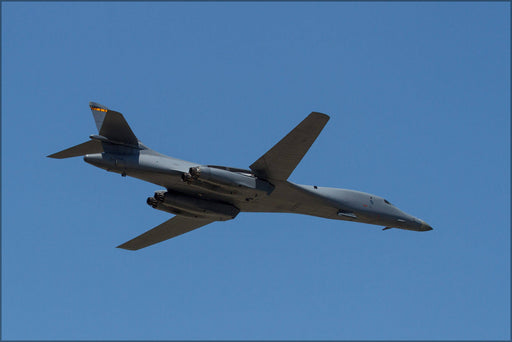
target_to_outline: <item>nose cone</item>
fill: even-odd
[[[428,224],[424,221],[420,221],[422,222],[420,229],[422,231],[429,231],[434,229]]]

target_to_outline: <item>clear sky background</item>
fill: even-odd
[[[271,3],[75,2],[31,3],[3,2],[2,11],[2,339],[160,339],[409,339],[510,339],[510,3],[421,3],[350,3]],[[201,164],[215,164],[246,168],[312,111],[326,112],[332,118],[289,180],[293,182],[360,190],[383,196],[403,210],[428,222],[435,230],[421,233],[292,214],[242,213],[233,221],[213,224],[135,253],[114,247],[170,218],[144,203],[160,187],[95,168],[79,158],[52,160],[45,156],[85,141],[97,131],[87,102],[95,101],[123,113],[140,141],[159,152]]]

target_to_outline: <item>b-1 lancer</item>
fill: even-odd
[[[234,219],[241,212],[274,212],[303,214],[338,220],[352,221],[382,226],[416,231],[433,230],[427,223],[400,210],[382,197],[353,190],[295,184],[287,180],[319,134],[329,119],[328,115],[316,112],[310,114],[281,140],[246,169],[213,165],[203,165],[174,158],[161,154],[147,147],[135,136],[122,114],[94,102],[89,103],[99,134],[90,136],[89,141],[48,156],[59,159],[80,156],[88,163],[111,172],[133,177],[161,186],[166,189],[156,191],[152,197],[147,198],[147,204],[156,209],[175,214],[173,218],[119,246],[128,250],[137,250],[169,239],[214,222]]]

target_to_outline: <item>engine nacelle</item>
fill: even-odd
[[[231,204],[222,202],[197,198],[174,192],[156,191],[154,197],[147,198],[147,203],[154,208],[175,214],[178,214],[195,217],[199,217],[222,221],[233,219],[237,216],[240,210]]]
[[[258,178],[250,174],[246,174],[242,172],[236,172],[217,167],[201,166],[191,167],[188,173],[183,174],[182,178],[185,182],[190,183],[196,180],[221,186],[233,188],[244,188],[254,190],[258,192],[263,192],[269,194],[273,191],[274,187],[273,185],[266,181]]]

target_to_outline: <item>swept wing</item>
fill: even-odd
[[[214,220],[192,218],[180,215],[178,215],[152,229],[117,247],[120,248],[130,250],[137,250],[166,240],[175,237],[213,222]]]
[[[316,112],[312,112],[298,125],[282,139],[249,167],[258,177],[265,179],[287,180],[290,175],[299,163],[318,136],[329,119],[328,115]]]

